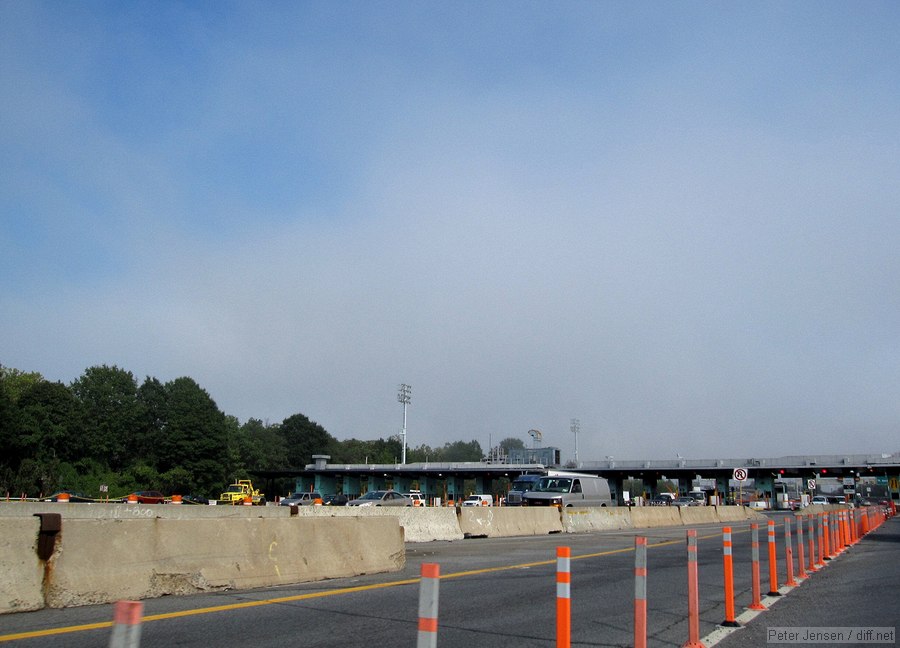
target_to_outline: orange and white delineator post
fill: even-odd
[[[797,585],[794,575],[793,545],[792,540],[791,522],[789,517],[784,519],[785,539],[786,571],[786,580],[785,585],[793,587]]]
[[[421,576],[419,598],[417,648],[436,648],[437,644],[439,594],[440,566],[436,563],[422,563],[420,572]]]
[[[830,521],[828,513],[822,513],[821,523],[824,529],[824,547],[823,560],[831,561],[832,557],[831,548],[832,544],[831,541],[831,534]]]
[[[688,578],[688,640],[681,648],[705,648],[699,637],[699,594],[697,548],[697,531],[691,528],[687,533],[687,556]]]
[[[823,567],[826,553],[825,548],[825,535],[824,514],[820,512],[817,517],[818,551],[816,565],[819,568]]]
[[[808,544],[809,553],[807,570],[811,573],[817,571],[815,556],[815,549],[816,545],[815,536],[814,516],[807,516]]]
[[[805,551],[803,525],[803,520],[802,516],[796,516],[797,526],[797,544],[798,554],[797,558],[798,570],[797,578],[802,579],[806,579],[805,562]]]
[[[635,580],[634,591],[634,640],[633,644],[634,648],[646,648],[647,644],[647,538],[642,536],[635,536],[635,557],[634,576]]]
[[[556,581],[556,648],[570,648],[571,644],[571,591],[570,548],[561,546],[556,549],[557,562]]]
[[[780,596],[778,589],[777,560],[777,556],[775,530],[775,524],[774,520],[769,520],[767,526],[768,554],[768,561],[770,581],[770,590],[767,596]]]
[[[723,528],[723,561],[724,585],[725,619],[721,625],[727,627],[740,627],[735,618],[734,588],[733,571],[732,540],[732,536],[731,527],[727,526]]]
[[[752,600],[749,609],[754,610],[763,610],[767,609],[761,603],[760,573],[759,538],[759,525],[756,523],[751,523],[751,584]]]
[[[132,601],[123,600],[115,602],[113,626],[108,648],[138,648],[140,644],[142,613],[143,609],[143,603],[139,601]]]

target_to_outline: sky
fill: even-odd
[[[407,416],[409,446],[476,440],[484,447],[535,429],[569,461],[606,459],[724,458],[900,452],[900,5],[894,2],[336,2],[76,2],[0,1],[0,364],[69,384],[91,366],[111,365],[165,381],[189,375],[230,415],[275,423],[301,412],[340,439],[389,437],[402,429],[401,382],[412,386]]]

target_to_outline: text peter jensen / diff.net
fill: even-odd
[[[896,627],[768,627],[767,632],[767,643],[774,644],[888,644],[894,645],[896,640]]]

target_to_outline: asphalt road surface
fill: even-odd
[[[225,592],[145,600],[140,648],[175,647],[240,648],[416,646],[420,564],[439,563],[441,569],[438,644],[443,648],[555,647],[556,546],[571,547],[572,646],[629,646],[633,645],[634,532],[608,533],[407,544],[407,564],[403,572],[239,592]],[[900,560],[900,520],[894,519],[840,556],[772,607],[718,643],[728,648],[765,645],[769,626],[900,626],[900,597],[897,593]],[[681,646],[688,640],[685,528],[641,530],[648,539],[648,646]],[[112,605],[103,605],[0,616],[0,643],[23,647],[97,648],[109,645]],[[700,635],[713,637],[724,618],[721,525],[699,525]],[[749,523],[732,525],[737,614],[751,603]],[[762,592],[769,589],[764,525],[760,525]],[[779,522],[778,557],[780,580],[785,580],[781,515],[774,515]]]

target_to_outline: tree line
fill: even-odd
[[[46,380],[38,373],[0,366],[0,495],[48,495],[65,488],[98,498],[103,484],[111,497],[139,490],[159,490],[163,492],[214,496],[235,479],[250,477],[252,472],[300,469],[310,463],[312,454],[330,454],[332,463],[398,463],[403,452],[399,436],[369,440],[338,440],[317,423],[299,412],[274,425],[252,417],[244,423],[220,410],[208,392],[190,377],[180,377],[165,383],[148,375],[140,384],[131,372],[116,366],[92,366],[69,385]],[[426,445],[407,448],[407,462],[481,461],[484,456],[479,442],[449,442],[435,449]]]

